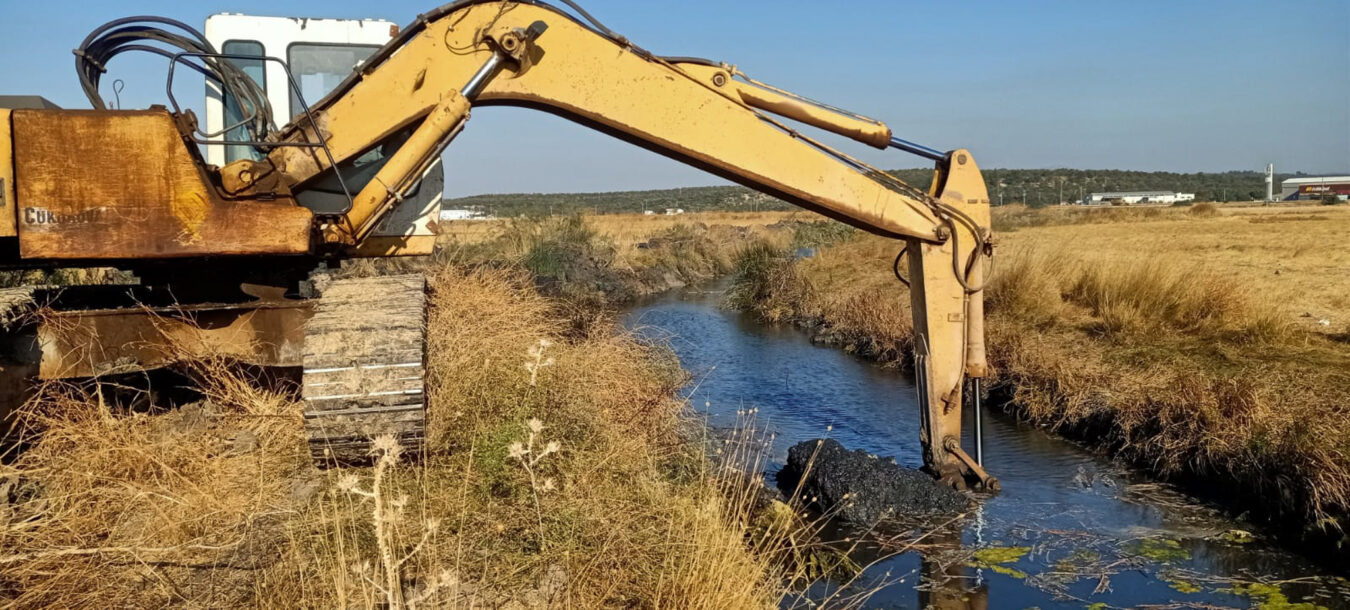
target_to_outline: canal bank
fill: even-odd
[[[1099,603],[1117,607],[1178,604],[1244,607],[1258,604],[1309,603],[1313,606],[1347,607],[1345,583],[1333,577],[1309,577],[1323,572],[1312,563],[1252,534],[1252,525],[1235,520],[1133,470],[994,411],[987,411],[985,455],[1004,485],[1003,493],[985,500],[950,534],[926,538],[917,550],[879,561],[854,585],[863,588],[887,583],[868,604],[899,608],[933,605],[967,607],[1082,607]],[[772,436],[770,470],[780,467],[789,446],[804,439],[827,437],[914,468],[918,466],[918,413],[912,384],[897,372],[815,343],[797,328],[763,325],[752,316],[722,308],[724,284],[709,289],[676,291],[629,310],[624,322],[649,340],[669,344],[693,378],[684,391],[691,405],[714,427],[735,426],[739,412],[754,408]]]

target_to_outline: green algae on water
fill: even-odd
[[[1019,579],[1024,579],[1028,576],[1026,572],[1011,567],[1007,565],[1018,561],[1030,551],[1030,547],[990,547],[981,549],[975,551],[968,565],[972,567],[989,569],[997,573]]]
[[[1183,547],[1177,540],[1166,538],[1145,538],[1134,541],[1130,546],[1129,551],[1134,554],[1160,563],[1169,563],[1189,560],[1191,556],[1188,550]]]
[[[1165,582],[1173,589],[1181,593],[1190,594],[1202,593],[1205,589],[1190,581],[1186,580],[1175,574],[1164,572],[1159,574],[1159,578]]]
[[[1218,539],[1233,544],[1249,544],[1255,540],[1255,536],[1250,532],[1239,529],[1231,529],[1218,536]]]
[[[1291,602],[1278,585],[1259,583],[1238,583],[1231,589],[1225,589],[1220,591],[1248,597],[1254,602],[1252,607],[1262,610],[1327,610],[1327,607],[1305,602],[1297,603]]]

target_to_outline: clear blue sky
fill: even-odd
[[[650,1],[582,0],[584,6],[610,27],[657,54],[696,55],[734,63],[758,79],[886,121],[898,135],[939,148],[969,147],[984,167],[1037,168],[1066,167],[1185,171],[1261,169],[1270,161],[1281,171],[1328,173],[1350,171],[1350,0],[1299,1],[967,2]],[[476,111],[469,127],[447,154],[447,196],[502,192],[598,191],[717,184],[716,178],[553,117],[525,110],[493,108]],[[427,0],[384,0],[380,2],[247,0],[78,2],[67,0],[3,0],[0,23],[0,94],[40,94],[68,108],[88,107],[75,79],[71,51],[91,29],[110,19],[135,14],[162,14],[200,27],[208,13],[229,11],[268,15],[388,19],[404,25],[434,4]],[[126,79],[125,106],[144,106],[163,99],[162,62],[124,59],[115,61],[104,88],[116,77]],[[898,152],[880,153],[859,145],[849,149],[871,162],[887,168],[919,166],[918,160]]]

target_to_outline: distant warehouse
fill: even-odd
[[[1333,194],[1344,200],[1350,195],[1350,176],[1324,176],[1322,177],[1303,177],[1286,179],[1281,184],[1281,192],[1280,199],[1285,201],[1308,200],[1320,200],[1327,195]]]
[[[1084,205],[1113,205],[1136,204],[1169,204],[1178,202],[1191,201],[1195,199],[1195,193],[1183,193],[1168,191],[1137,191],[1133,192],[1112,192],[1092,193],[1084,201]]]

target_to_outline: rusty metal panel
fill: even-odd
[[[205,181],[200,160],[181,137],[170,114],[163,110],[127,111],[15,110],[12,114],[15,173],[23,179],[16,185],[18,230],[22,256],[33,259],[131,259],[254,254],[301,254],[309,252],[312,214],[286,197],[274,201],[225,200]]]
[[[16,217],[15,208],[13,144],[11,129],[11,111],[7,109],[0,109],[0,237],[12,237],[17,235]]]
[[[155,369],[175,363],[209,357],[224,357],[258,366],[277,367],[300,366],[304,361],[304,324],[312,313],[312,303],[307,301],[283,301],[233,305],[207,305],[48,312],[36,326],[40,379],[55,379],[99,376]]]

